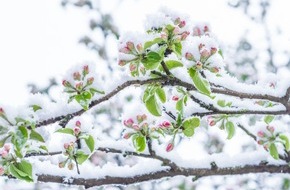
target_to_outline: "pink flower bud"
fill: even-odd
[[[131,72],[135,71],[137,67],[136,66],[135,64],[130,64],[129,68]]]
[[[204,32],[208,32],[209,30],[208,26],[205,25],[204,28]]]
[[[131,51],[135,49],[134,43],[130,41],[129,40],[126,44],[127,48]]]
[[[264,141],[262,140],[258,140],[258,142],[256,142],[260,145],[263,145],[264,143]]]
[[[9,144],[4,144],[4,148],[8,153],[10,151],[11,147]]]
[[[139,131],[140,130],[139,125],[135,124],[133,124],[132,127],[134,130]]]
[[[186,31],[182,33],[181,36],[181,40],[185,40],[190,33],[187,31]]]
[[[146,69],[145,68],[141,66],[140,68],[140,72],[144,75],[146,74]]]
[[[213,120],[211,120],[209,123],[210,126],[213,126],[217,123]]]
[[[169,143],[166,148],[167,153],[168,152],[172,151],[174,147],[173,143]]]
[[[0,154],[3,158],[7,158],[9,153],[5,150],[1,150]]]
[[[71,87],[71,85],[67,80],[63,80],[62,83],[63,86],[66,87]]]
[[[211,52],[211,55],[215,54],[217,52],[217,48],[215,47],[211,47],[210,54]]]
[[[77,127],[81,127],[81,123],[78,119],[78,122],[77,120],[75,124]]]
[[[4,110],[1,106],[0,108],[0,115],[3,115],[4,114]]]
[[[267,126],[267,130],[271,132],[272,133],[273,133],[275,129],[274,128],[273,126]]]
[[[173,34],[177,35],[179,32],[179,28],[177,27],[175,27],[173,31]]]
[[[68,149],[70,147],[70,143],[64,143],[64,147],[63,145],[64,149]]]
[[[202,69],[203,64],[199,61],[197,61],[196,64],[196,68],[198,69]]]
[[[186,21],[183,20],[183,22],[182,20],[178,26],[181,28],[182,28],[186,25]]]
[[[260,131],[257,133],[258,137],[262,138],[265,137],[265,133],[262,131]]]
[[[74,80],[80,80],[81,78],[81,74],[79,72],[75,72],[74,74],[73,72],[73,76]]]
[[[136,47],[139,53],[142,52],[143,52],[143,48],[142,44],[137,44],[137,46]]]
[[[219,72],[219,68],[218,67],[214,67],[209,70],[214,73],[218,73]]]
[[[143,123],[141,127],[141,129],[144,128],[148,128],[149,124],[148,126],[148,123]]]
[[[165,40],[169,39],[168,38],[168,35],[164,33],[162,33],[160,37]]]
[[[194,60],[194,58],[192,54],[188,52],[186,52],[185,57],[186,59],[192,61],[190,60]]]
[[[136,116],[138,123],[141,123],[143,121],[142,116],[143,115],[138,115]]]
[[[119,48],[119,52],[126,54],[129,54],[131,52],[129,48],[128,47],[124,47],[120,49]]]
[[[176,19],[174,22],[175,25],[179,25],[181,21],[181,19],[179,17],[177,18]]]
[[[89,73],[89,69],[88,65],[85,65],[83,68],[83,74],[86,75]]]
[[[143,114],[142,117],[143,121],[147,119],[147,115],[145,114]]]
[[[125,139],[129,139],[132,135],[134,133],[127,133],[125,134],[124,134],[123,138]]]
[[[173,96],[172,99],[174,101],[178,101],[179,99],[179,97],[177,96]]]
[[[87,85],[92,85],[94,81],[94,77],[91,77],[87,79]]]
[[[266,144],[262,147],[267,151],[268,151],[269,147],[269,146],[270,145]]]
[[[169,128],[171,125],[172,124],[168,121],[164,121],[162,124],[163,127],[165,128]]]
[[[74,127],[73,131],[74,131],[75,136],[78,136],[81,131],[82,130],[78,127]]]
[[[274,88],[275,88],[276,84],[273,82],[271,82],[269,86],[269,87]]]
[[[127,127],[132,127],[132,126],[134,122],[132,118],[128,118],[130,119],[124,120],[123,124]]]
[[[200,53],[201,55],[201,57],[206,58],[207,58],[211,55],[209,51],[208,50],[204,48],[205,49],[202,49]]]
[[[193,35],[196,36],[200,36],[201,35],[201,31],[200,28],[196,27],[195,27],[193,31]]]
[[[119,60],[118,64],[119,66],[123,66],[126,65],[127,62],[123,60]]]
[[[75,85],[77,86],[75,86],[77,90],[81,90],[83,88],[83,84],[84,83],[80,82]]]
[[[198,48],[200,52],[205,45],[201,43],[202,44],[199,44]]]
[[[0,166],[0,176],[2,176],[5,172],[4,168]]]

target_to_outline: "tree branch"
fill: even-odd
[[[183,176],[196,176],[201,177],[221,175],[234,175],[254,173],[277,173],[282,174],[280,173],[285,173],[290,174],[290,167],[287,165],[245,165],[247,166],[224,168],[216,168],[212,169],[207,168],[203,169],[191,169],[179,168],[175,170],[168,170],[158,171],[154,173],[138,175],[129,177],[111,177],[107,176],[103,178],[97,179],[98,178],[91,179],[75,178],[67,179],[67,177],[47,175],[43,174],[38,175],[38,181],[43,182],[50,182],[67,184],[84,186],[86,188],[95,187],[93,186],[110,185],[117,184],[121,185],[125,185],[143,182],[146,181],[161,179],[166,177]]]

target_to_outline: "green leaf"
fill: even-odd
[[[223,53],[221,49],[219,49],[218,52],[219,56],[220,54],[222,58],[224,58],[223,55]]]
[[[194,85],[200,93],[205,94],[205,95],[210,96],[211,92],[209,82],[201,77],[199,73],[195,69],[191,68],[188,71],[191,78],[192,78]]]
[[[165,63],[168,69],[170,70],[178,67],[182,67],[184,65],[180,62],[175,60],[167,60],[169,61],[165,61]]]
[[[89,157],[90,156],[81,151],[77,151],[76,156],[77,163],[80,164],[84,163]]]
[[[134,135],[132,139],[133,140],[133,144],[137,152],[143,152],[145,150],[146,146],[146,138],[144,136],[140,135]]]
[[[273,143],[271,143],[269,147],[270,155],[275,159],[279,159],[279,156],[277,148],[275,144]]]
[[[273,121],[274,117],[275,116],[269,115],[268,115],[264,117],[264,122],[267,124],[271,123]]]
[[[27,127],[21,126],[20,126],[13,135],[11,140],[12,140],[13,145],[15,146],[16,150],[20,151],[25,145],[28,139],[28,132],[26,128]]]
[[[196,117],[195,117],[188,119],[183,122],[183,132],[185,136],[190,137],[194,135],[195,128],[199,127],[200,125],[200,119]]]
[[[82,95],[84,99],[89,100],[92,98],[92,94],[88,91],[84,91],[83,93],[82,91]]]
[[[31,106],[34,112],[35,112],[43,108],[38,105],[31,105],[30,108]]]
[[[0,140],[0,147],[1,149],[4,145],[6,141],[11,135],[9,135]]]
[[[290,150],[290,143],[288,137],[286,135],[280,134],[279,137],[283,142],[283,143],[287,152],[288,151]]]
[[[34,130],[31,130],[30,137],[30,139],[42,142],[45,142],[43,138],[39,133]]]
[[[174,43],[174,45],[172,47],[173,52],[179,57],[181,57],[182,52],[181,54],[182,48],[181,42],[177,42],[179,43]]]
[[[145,50],[155,44],[162,43],[160,42],[165,41],[161,38],[155,38],[155,39],[151,41],[147,41],[144,45],[144,50]]]
[[[69,128],[63,128],[59,129],[56,131],[55,132],[67,134],[73,135],[74,137],[74,133],[73,129]]]
[[[234,135],[235,133],[235,127],[233,123],[234,122],[228,121],[226,123],[226,130],[228,134],[227,139],[231,139]]]
[[[225,100],[218,100],[217,103],[220,107],[226,107],[226,103]]]
[[[5,134],[9,131],[8,128],[1,125],[0,126],[0,135],[4,135]]]
[[[156,68],[159,64],[161,62],[162,58],[158,53],[152,51],[148,53],[141,61],[146,69],[148,70],[152,70]]]
[[[21,180],[24,180],[28,182],[33,182],[32,173],[32,165],[28,162],[24,160],[23,159],[20,163],[16,163],[10,164],[9,169],[10,173],[15,177]]]
[[[176,104],[176,110],[180,112],[183,112],[184,103],[183,98],[181,99],[179,99]]]
[[[94,88],[90,88],[89,90],[93,96],[95,93],[104,94],[105,94],[105,92]]]
[[[150,95],[150,87],[148,86],[145,90],[143,96],[142,101],[143,99],[143,103],[145,103],[148,99]]]
[[[164,103],[166,102],[166,94],[163,88],[159,87],[156,89],[156,93],[159,98],[163,104]]]
[[[95,143],[94,138],[90,135],[87,136],[89,137],[85,139],[85,141],[87,145],[91,152],[93,152],[95,148]]]
[[[46,146],[42,145],[40,145],[42,146],[38,147],[46,152],[48,152],[48,150]]]
[[[79,94],[75,96],[75,100],[82,106],[84,110],[88,110],[88,108],[89,102],[88,104],[88,99],[87,99],[81,94]]]
[[[146,107],[151,114],[155,116],[161,116],[162,111],[161,110],[158,104],[157,103],[155,95],[154,94],[150,96],[145,103]]]

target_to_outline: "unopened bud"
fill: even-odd
[[[78,127],[74,127],[73,132],[74,130],[74,135],[77,136],[78,136],[81,131],[82,130]]]
[[[169,143],[166,148],[167,153],[168,152],[172,151],[174,147],[173,143]]]
[[[214,67],[209,70],[214,73],[218,73],[219,72],[219,68],[218,67]]]
[[[145,68],[141,66],[140,68],[140,72],[144,75],[146,74],[146,69]]]
[[[193,35],[196,36],[200,36],[201,35],[201,31],[199,27],[195,27],[193,31]]]
[[[175,27],[173,31],[173,34],[177,35],[178,33],[179,35],[179,28],[177,27]]]
[[[62,83],[63,86],[66,87],[71,87],[70,81],[69,83],[67,80],[63,80]]]
[[[210,126],[213,126],[217,123],[213,120],[211,120],[209,123]]]
[[[172,124],[168,121],[164,121],[162,124],[163,127],[165,128],[169,128],[171,125]]]
[[[135,71],[137,67],[136,66],[135,64],[130,64],[129,68],[131,72]]]
[[[264,143],[264,141],[262,140],[258,140],[258,142],[256,142],[260,145],[263,145]]]
[[[61,162],[58,164],[59,168],[64,168],[66,163],[65,161],[63,162]]]
[[[123,66],[127,64],[127,62],[123,60],[119,60],[118,64],[119,66]]]
[[[64,147],[63,145],[64,149],[68,149],[70,147],[70,143],[64,143]]]
[[[10,151],[11,147],[9,144],[4,144],[4,148],[8,153]]]
[[[262,131],[260,131],[257,133],[258,137],[262,138],[265,137],[265,133]]]
[[[124,47],[120,49],[119,48],[119,52],[123,53],[128,54],[131,52],[129,48],[128,47]]]
[[[84,83],[80,82],[76,84],[76,89],[78,90],[82,90],[83,86],[83,84]]]
[[[142,115],[138,115],[136,116],[138,123],[141,123],[143,120]]]
[[[168,35],[164,33],[162,33],[160,37],[165,40],[169,39],[168,38]]]
[[[89,73],[89,69],[88,65],[85,65],[83,68],[83,74],[86,75]]]
[[[125,139],[129,139],[132,135],[134,133],[127,133],[125,134],[124,134],[123,138]]]
[[[210,54],[211,52],[211,55],[215,54],[217,52],[217,48],[215,47],[211,47]]]
[[[186,31],[182,33],[181,36],[181,40],[185,40],[190,33],[187,31]]]
[[[204,48],[205,49],[202,49],[200,53],[202,58],[208,58],[211,54],[208,50]]]
[[[0,154],[2,157],[3,158],[7,158],[9,153],[4,149],[5,150],[1,150]]]
[[[67,167],[68,167],[69,170],[73,170],[74,166],[75,165],[71,162],[72,163],[69,163]]]
[[[94,77],[91,77],[87,79],[87,85],[92,85],[94,81]]]
[[[273,126],[267,126],[267,130],[272,133],[273,133],[275,129],[274,128]]]
[[[77,127],[81,127],[81,123],[78,119],[78,122],[77,120],[75,124]]]
[[[186,59],[191,61],[195,59],[194,58],[192,54],[188,52],[186,52],[185,57]]]
[[[4,168],[0,166],[0,176],[2,176],[5,172]]]
[[[276,84],[273,82],[271,82],[269,86],[269,87],[274,88],[275,88]]]
[[[148,126],[148,123],[143,123],[141,126],[141,128],[148,128],[149,124]]]
[[[196,67],[197,69],[201,69],[203,65],[200,61],[197,61],[196,63]]]
[[[201,43],[200,43],[198,47],[198,48],[200,52],[205,45]]]
[[[134,43],[130,41],[129,40],[126,44],[127,48],[131,51],[133,51],[135,48]]]
[[[204,28],[204,32],[209,32],[209,29],[207,25],[205,25]]]
[[[143,48],[142,44],[137,44],[137,46],[136,47],[139,53],[142,52],[143,52],[144,49]]]
[[[177,96],[173,96],[172,99],[174,101],[178,101],[179,99],[179,97]]]
[[[132,118],[129,118],[131,119],[124,120],[123,124],[127,127],[132,127],[132,126],[134,122]]]
[[[133,124],[132,127],[134,130],[139,131],[140,130],[139,125],[135,124]]]
[[[186,21],[183,20],[183,22],[182,20],[178,26],[181,28],[182,28],[186,25]]]
[[[181,21],[181,19],[179,17],[177,18],[176,19],[174,22],[175,25],[179,25]]]
[[[78,80],[78,82],[81,78],[81,74],[79,72],[75,72],[74,74],[73,72],[73,76],[74,80]]]

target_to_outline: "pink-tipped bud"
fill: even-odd
[[[123,138],[125,139],[129,139],[132,135],[134,133],[127,133],[125,134],[124,134]]]
[[[143,48],[142,44],[137,44],[137,46],[136,47],[139,53],[142,52],[143,52],[144,49]]]
[[[1,106],[0,108],[0,115],[3,115],[4,114],[4,110]]]
[[[10,151],[11,147],[9,144],[4,144],[4,148],[8,153]]]
[[[135,71],[137,68],[135,64],[130,64],[129,68],[131,72]]]
[[[186,31],[182,33],[181,36],[181,40],[185,40],[188,36],[190,33],[187,31]]]
[[[265,133],[262,131],[260,131],[257,133],[258,137],[262,138],[265,137]]]
[[[87,79],[87,85],[92,85],[94,81],[94,77],[91,77]]]
[[[212,54],[205,48],[203,48],[200,53],[202,58],[207,58]]]
[[[77,120],[75,124],[77,127],[81,127],[81,123],[78,119],[78,122]]]
[[[73,170],[74,166],[75,165],[71,162],[72,163],[69,163],[67,167],[68,167],[69,170]]]
[[[5,172],[4,168],[0,166],[0,176],[2,176]]]
[[[188,52],[186,52],[185,57],[186,59],[192,61],[190,60],[194,60],[194,58],[192,54]]]
[[[200,36],[201,35],[201,31],[199,27],[195,27],[193,31],[193,35],[196,36]]]
[[[273,126],[267,126],[267,130],[272,133],[273,133],[275,129],[274,128]]]
[[[162,33],[160,37],[165,40],[169,39],[168,38],[168,35],[164,33]]]
[[[178,101],[179,99],[179,97],[177,96],[173,96],[172,99],[174,101]]]
[[[134,130],[139,131],[140,129],[139,125],[135,124],[133,124],[132,127]]]
[[[70,147],[70,143],[64,143],[63,147],[65,148],[63,149],[68,149]]]
[[[258,142],[256,142],[260,145],[263,145],[264,143],[264,141],[262,140],[258,140]]]
[[[148,128],[149,124],[147,123],[143,123],[140,128],[142,129],[143,128]]]
[[[215,47],[211,47],[210,54],[212,55],[216,53],[217,52],[217,48]]]
[[[136,116],[138,123],[141,123],[143,120],[142,115],[138,115]]]
[[[164,121],[162,124],[163,127],[165,128],[169,128],[171,125],[172,124],[168,121]]]
[[[213,120],[211,120],[209,123],[210,126],[213,126],[217,123]]]
[[[183,22],[182,20],[178,26],[181,28],[182,28],[186,25],[186,21],[183,20]]]
[[[177,35],[178,33],[179,35],[179,28],[177,27],[175,27],[173,31],[173,34]]]
[[[73,76],[74,80],[78,80],[78,82],[81,78],[81,74],[79,72],[75,72],[74,74],[73,72]]]
[[[124,120],[123,124],[127,127],[132,127],[132,126],[134,122],[132,118],[128,118],[130,119]]]
[[[201,51],[205,45],[201,43],[200,43],[198,47],[199,51]]]
[[[74,135],[77,136],[80,134],[81,130],[79,127],[74,127],[73,132],[74,130]]]
[[[129,40],[126,44],[127,48],[131,51],[135,49],[134,43],[130,41]]]
[[[175,25],[179,25],[181,21],[181,19],[179,17],[177,18],[176,19],[174,22]]]
[[[5,150],[1,150],[0,154],[2,157],[3,158],[7,158],[9,153],[4,149]]]
[[[87,65],[86,64],[83,68],[83,74],[86,75],[89,73],[89,66]]]
[[[201,69],[203,65],[200,61],[197,61],[196,63],[196,67],[197,69]]]
[[[118,65],[120,66],[124,66],[128,63],[127,62],[123,60],[119,60]]]
[[[129,54],[131,52],[129,48],[128,47],[124,47],[120,49],[119,48],[119,52],[126,54]]]
[[[143,114],[142,117],[143,121],[147,119],[147,115],[145,114]]]
[[[166,148],[167,153],[168,152],[172,151],[174,147],[173,143],[169,143]]]
[[[63,86],[66,87],[71,87],[71,85],[67,80],[63,80],[62,83]]]
[[[269,86],[269,87],[274,88],[276,87],[276,84],[273,82],[271,82]]]
[[[269,147],[269,146],[270,145],[266,144],[262,147],[267,151],[268,151]]]
[[[204,32],[209,32],[209,30],[208,26],[205,25],[204,28]]]
[[[145,68],[141,66],[140,68],[140,72],[144,75],[146,74],[146,69]]]
[[[81,90],[83,88],[83,84],[84,83],[80,82],[75,85],[75,86],[77,90]]]
[[[214,67],[209,70],[214,73],[218,73],[219,72],[219,68],[218,67]]]

